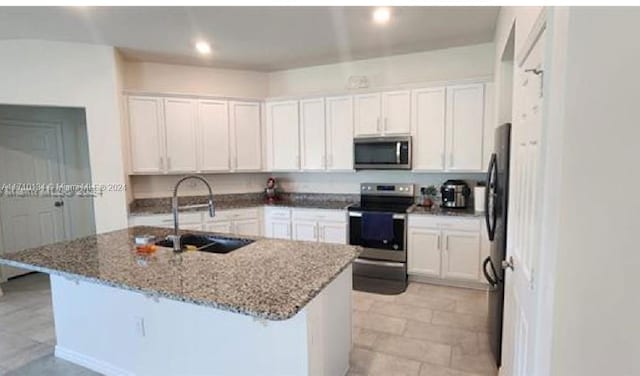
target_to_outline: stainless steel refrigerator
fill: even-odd
[[[487,173],[487,186],[485,192],[485,220],[491,245],[490,254],[483,262],[483,272],[490,285],[489,298],[489,335],[491,350],[499,367],[501,363],[501,348],[502,342],[505,275],[502,264],[506,257],[508,206],[511,124],[507,123],[497,128],[495,134],[495,141],[494,152],[491,157]]]

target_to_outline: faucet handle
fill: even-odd
[[[209,199],[208,203],[209,213],[210,217],[215,217],[215,207],[213,201],[214,200]]]

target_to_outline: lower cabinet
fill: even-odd
[[[420,277],[445,280],[478,283],[485,282],[481,270],[481,263],[488,249],[488,239],[483,238],[485,232],[481,230],[481,222],[479,218],[440,218],[433,216],[420,216],[409,216],[408,239],[408,274]]]
[[[346,212],[339,210],[307,209],[271,208],[267,207],[265,210],[265,237],[297,240],[304,241],[312,241],[341,244],[347,244],[347,231]]]

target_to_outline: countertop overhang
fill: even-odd
[[[360,247],[344,245],[248,237],[257,241],[227,254],[215,254],[197,251],[176,253],[167,248],[159,247],[155,253],[146,256],[135,251],[134,236],[147,234],[162,238],[172,230],[154,227],[138,226],[125,229],[16,252],[0,255],[0,264],[88,281],[139,292],[149,295],[202,305],[270,320],[285,320],[296,314],[346,268],[360,254]]]

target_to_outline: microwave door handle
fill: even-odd
[[[397,142],[396,145],[396,163],[399,165],[401,162],[401,142]]]

